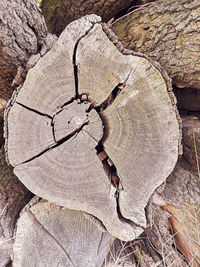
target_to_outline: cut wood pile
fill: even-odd
[[[136,34],[131,19],[135,20],[139,25],[155,12],[155,4],[149,7],[149,14],[143,18],[141,14],[145,9],[111,26],[102,22],[101,17],[94,15],[87,15],[68,24],[58,39],[47,31],[44,21],[44,36],[41,41],[41,50],[26,58],[23,65],[17,65],[15,80],[13,84],[16,88],[8,102],[4,100],[8,96],[0,98],[0,112],[4,114],[4,139],[0,135],[2,176],[0,192],[4,200],[0,202],[0,266],[7,266],[11,262],[14,267],[49,266],[115,266],[132,264],[134,266],[186,266],[187,263],[195,267],[200,265],[199,215],[200,161],[200,126],[199,79],[180,79],[182,74],[173,76],[161,59],[155,58],[160,52],[159,43],[155,53],[135,48],[129,38],[132,33]],[[168,4],[158,5],[160,9],[168,10]],[[6,162],[13,167],[6,166],[2,147],[4,143]],[[121,29],[128,27],[128,34]],[[196,88],[184,88],[187,84]],[[8,182],[11,176],[15,183]],[[172,84],[177,86],[173,92]],[[170,9],[177,8],[175,3]],[[3,128],[3,119],[0,123]],[[180,67],[177,63],[176,70]]]

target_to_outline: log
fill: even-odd
[[[31,56],[44,55],[54,41],[54,37],[48,33],[46,25],[40,9],[38,8],[35,0],[28,0],[24,1],[14,0],[11,1],[1,0],[0,5],[0,70],[1,68],[0,76],[0,98],[3,98],[8,101],[13,92],[15,83],[18,85],[24,81],[27,67],[28,69],[27,63]],[[12,82],[16,76],[16,82]]]
[[[124,266],[128,266],[132,263],[133,266],[138,266],[139,263],[142,267],[157,266],[161,267],[170,266],[192,266],[197,267],[200,263],[199,237],[200,231],[199,225],[200,221],[199,213],[200,203],[199,191],[200,185],[200,181],[197,172],[192,165],[187,162],[184,158],[180,158],[177,163],[175,168],[171,174],[167,179],[165,185],[156,190],[162,192],[159,194],[155,192],[152,197],[147,210],[149,221],[149,227],[145,229],[143,233],[135,240],[128,242],[124,242],[117,240],[111,245],[109,254],[106,259],[106,263],[109,267],[121,265]]]
[[[143,230],[146,225],[146,221],[144,209],[153,191],[164,181],[174,168],[179,153],[180,137],[180,122],[168,76],[159,66],[140,54],[135,54],[123,48],[105,25],[101,24],[100,17],[92,15],[83,18],[68,25],[56,44],[28,73],[24,86],[16,92],[7,109],[5,120],[6,148],[8,161],[15,167],[14,172],[25,185],[35,194],[48,200],[72,209],[82,210],[94,216],[103,223],[108,232],[123,240],[131,240],[138,236]]]
[[[15,225],[20,211],[26,204],[30,199],[32,195],[18,179],[13,173],[13,168],[6,163],[4,151],[3,147],[4,143],[3,132],[3,120],[2,113],[6,106],[7,102],[5,99],[0,99],[0,266],[6,266],[11,260],[11,255],[13,250],[14,232]]]
[[[78,19],[85,15],[94,14],[101,16],[103,21],[106,22],[109,20],[122,10],[126,9],[131,6],[133,2],[137,2],[134,0],[121,1],[119,0],[99,0],[101,1],[87,0],[78,1],[70,0],[57,0],[56,2],[52,0],[43,0],[41,4],[42,13],[43,13],[49,32],[53,33],[59,36],[66,26],[74,20]]]
[[[200,5],[198,0],[191,0],[193,1],[183,0],[180,1],[175,0],[171,1],[160,1],[149,6],[141,8],[112,25],[112,29],[126,48],[146,54],[153,60],[159,62],[173,80],[173,84],[180,88],[187,87],[200,88],[200,59],[199,54],[200,38],[199,40],[200,24],[199,16],[200,10]]]
[[[45,201],[41,201],[25,211],[20,217],[17,224],[16,241],[15,239],[13,254],[14,254],[13,267],[34,266],[50,266],[54,267],[59,266],[78,266],[82,267],[89,266],[102,266],[105,257],[112,237],[108,232],[105,232],[98,228],[95,224],[85,217],[83,212],[79,211],[70,210]]]
[[[13,169],[11,166],[7,166],[7,164],[5,160],[3,148],[0,148],[0,207],[0,266],[5,266],[11,261],[11,257],[13,246],[14,231],[16,222],[20,211],[26,204],[30,199],[32,195],[18,179],[13,173]]]

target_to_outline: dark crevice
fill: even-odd
[[[52,118],[51,124],[53,137],[55,143],[56,143],[55,132],[54,124],[54,120]]]
[[[93,109],[94,109],[99,113],[103,112],[106,109],[113,103],[119,94],[126,86],[128,80],[130,76],[133,69],[134,68],[132,68],[127,76],[127,77],[124,82],[121,82],[117,84],[106,99],[99,105],[97,106],[93,106],[92,103],[87,111],[88,112],[89,112]]]
[[[123,83],[119,83],[112,91],[106,100],[102,102],[99,106],[93,108],[98,112],[102,112],[112,104],[117,96],[121,91],[123,88]],[[92,106],[91,106],[88,111],[90,111],[92,108]]]
[[[128,80],[133,70],[133,68],[132,68],[127,76],[127,77],[124,82],[118,83],[109,95],[106,100],[103,101],[100,105],[96,106],[93,106],[92,103],[87,111],[88,112],[89,112],[93,109],[95,109],[98,113],[101,118],[103,123],[104,123],[104,134],[102,138],[96,147],[97,155],[103,166],[103,168],[112,186],[116,189],[115,193],[116,203],[116,209],[119,220],[132,226],[133,228],[138,227],[142,229],[146,229],[144,227],[136,223],[131,220],[124,217],[123,216],[120,209],[119,199],[120,195],[120,191],[123,190],[123,187],[117,172],[117,168],[116,167],[105,151],[103,144],[103,142],[105,138],[105,132],[106,128],[105,125],[105,121],[102,112],[110,106],[115,100],[120,93],[126,86]]]
[[[77,135],[78,135],[78,134],[84,127],[85,126],[89,124],[89,121],[88,121],[84,123],[78,128],[68,135],[64,137],[58,141],[53,145],[50,146],[38,154],[25,161],[19,164],[24,164],[29,162],[39,157],[48,151],[53,149],[61,145],[65,142],[69,140],[71,138]]]
[[[70,104],[74,102],[75,98],[74,97],[72,98],[68,101],[65,103],[60,107],[61,109]],[[58,114],[61,110],[57,113]]]
[[[33,112],[41,116],[47,117],[52,120],[52,117],[50,115],[46,114],[45,114],[39,111],[29,107],[23,104],[16,101],[15,103],[16,103],[21,106],[25,108],[25,109],[29,109],[28,110]]]
[[[95,24],[91,24],[93,25],[85,32],[85,34],[80,37],[76,42],[74,48],[73,55],[73,59],[74,73],[75,89],[75,99],[79,99],[80,97],[78,90],[78,67],[76,62],[76,58],[78,46],[80,41],[85,37],[86,37],[88,33],[92,30]]]
[[[107,154],[104,149],[104,147],[102,143],[100,141],[96,147],[96,149],[98,157],[102,163],[103,167],[104,170],[112,186],[116,189],[115,193],[116,203],[116,209],[118,216],[119,220],[123,222],[123,223],[127,223],[131,225],[133,228],[138,227],[142,229],[146,229],[144,227],[136,223],[131,220],[124,217],[123,216],[120,209],[119,199],[120,195],[120,191],[123,190],[123,187],[120,181],[120,178],[117,173],[117,169],[116,167]]]
[[[116,190],[117,197],[116,195],[117,208],[118,218],[123,222],[125,222],[129,224],[133,227],[135,228],[136,227],[140,228],[144,230],[146,228],[136,223],[131,220],[124,217],[123,216],[120,209],[119,198],[120,191],[119,193],[119,191],[117,192]]]

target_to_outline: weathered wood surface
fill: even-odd
[[[39,8],[38,8],[35,0],[15,0],[9,1],[5,0],[1,0],[0,3],[0,74],[0,96],[7,100],[11,97],[14,87],[11,85],[22,83],[25,75],[25,71],[28,67],[26,64],[32,56],[44,55],[54,41],[54,37],[48,33],[44,19]],[[16,82],[12,82],[16,75]]]
[[[144,53],[154,60],[159,62],[172,79],[174,84],[178,87],[189,87],[200,88],[200,60],[199,53],[200,41],[199,37],[200,29],[200,21],[199,17],[200,9],[200,4],[198,0],[191,0],[193,1],[183,0],[180,1],[174,0],[172,1],[159,1],[159,3],[148,6],[141,9],[120,20],[112,26],[112,29],[122,42],[126,48],[136,51]]]
[[[149,227],[136,239],[130,242],[124,242],[117,240],[112,244],[106,262],[108,267],[117,266],[138,266],[138,264],[143,267],[156,266],[163,267],[170,266],[185,267],[189,264],[191,266],[198,267],[200,263],[200,250],[199,246],[200,242],[199,236],[200,236],[200,215],[199,211],[200,205],[200,182],[197,171],[183,158],[179,159],[175,168],[171,175],[168,177],[164,187],[158,188],[162,195],[154,194],[150,205],[151,209],[148,208]]]
[[[56,0],[58,1],[50,0],[43,0],[41,6],[42,11],[49,31],[59,36],[61,32],[65,29],[66,26],[74,20],[78,19],[85,15],[94,14],[101,16],[103,21],[106,22],[113,17],[122,10],[127,8],[131,6],[137,0],[128,0],[124,1],[116,0],[100,0],[96,1],[94,0],[84,0],[80,1],[68,0]]]
[[[112,236],[108,232],[104,232],[95,225],[95,224],[85,217],[83,212],[79,211],[70,210],[45,201],[41,201],[22,214],[19,219],[17,225],[16,239],[14,245],[14,256],[13,267],[41,266],[50,266],[54,267],[59,266],[75,266],[86,267],[101,266],[107,253]]]
[[[91,15],[83,18],[70,24],[62,34],[53,49],[44,56],[29,72],[23,87],[16,93],[7,110],[5,128],[7,135],[8,160],[15,166],[14,172],[27,187],[37,195],[68,208],[83,210],[97,217],[104,225],[109,232],[123,240],[132,240],[141,233],[146,225],[146,220],[144,210],[149,198],[157,186],[162,183],[174,168],[178,155],[180,136],[180,127],[174,98],[171,89],[169,80],[166,75],[157,64],[153,64],[141,54],[123,55],[114,45],[103,31],[99,16]],[[102,163],[97,157],[99,146],[103,148],[114,165],[120,180],[118,185],[112,184],[103,167]],[[111,101],[103,102],[111,95]],[[124,53],[130,52],[119,48]],[[32,137],[36,132],[37,136]]]
[[[26,204],[30,199],[32,195],[18,179],[13,173],[13,169],[11,166],[7,166],[5,159],[3,148],[1,146],[0,151],[0,266],[3,266],[11,260],[10,255],[11,257],[13,246],[14,229],[15,227],[16,221],[21,210]]]
[[[3,132],[3,111],[5,108],[7,101],[0,99],[0,266],[5,266],[11,261],[11,257],[13,250],[14,230],[19,213],[26,204],[30,199],[32,195],[18,179],[13,173],[13,168],[6,163],[4,151],[3,147],[4,143]]]

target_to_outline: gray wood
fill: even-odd
[[[10,111],[10,115],[8,119],[8,124],[13,125],[13,130],[9,132],[8,146],[8,150],[16,152],[9,156],[9,163],[15,166],[28,160],[41,152],[55,143],[52,133],[51,119],[45,116],[42,116],[25,108],[19,104],[15,103]]]
[[[26,72],[30,64],[27,64],[31,57],[39,57],[45,54],[47,50],[49,50],[55,42],[55,36],[48,33],[44,18],[35,0],[14,0],[10,1],[2,0],[0,2],[0,64],[1,68],[0,77],[0,96],[7,100],[10,98],[13,92],[13,85],[23,84]]]
[[[180,88],[187,87],[200,89],[200,60],[199,53],[200,39],[199,41],[200,26],[199,15],[200,11],[199,0],[179,0],[181,1],[173,0],[171,1],[156,1],[156,2],[138,9],[127,16],[123,17],[115,24],[113,24],[112,29],[126,48],[146,54],[153,60],[159,62],[162,67],[166,70],[173,82],[173,84]]]
[[[132,220],[144,226],[146,221],[144,210],[149,198],[153,192],[166,178],[172,171],[176,163],[178,152],[180,131],[177,116],[176,108],[168,93],[166,82],[161,73],[145,58],[131,55],[124,55],[117,50],[114,50],[104,32],[102,32],[100,25],[96,25],[85,38],[81,40],[77,53],[79,68],[79,91],[87,93],[91,99],[95,99],[95,104],[98,105],[104,101],[111,91],[117,84],[126,82],[125,87],[112,104],[104,111],[101,114],[106,122],[107,136],[103,142],[105,150],[117,168],[123,189],[120,193],[120,205],[123,216]],[[99,75],[88,75],[88,73],[96,73]],[[103,55],[100,51],[105,51]]]
[[[19,267],[36,266],[40,267],[47,266],[64,266],[97,267],[101,266],[106,255],[112,236],[107,232],[103,232],[97,228],[95,224],[94,224],[84,216],[83,212],[71,210],[64,208],[48,202],[41,201],[33,206],[20,216],[17,225],[16,239],[14,245],[14,256],[13,267],[21,266]]]
[[[172,170],[177,160],[180,137],[180,129],[177,112],[172,92],[168,93],[167,89],[171,90],[169,79],[165,73],[160,71],[159,65],[153,64],[143,55],[122,54],[109,39],[105,33],[106,29],[100,22],[100,18],[92,14],[70,24],[61,35],[54,48],[43,57],[29,72],[23,87],[13,98],[8,108],[5,116],[8,126],[6,147],[8,151],[8,160],[16,164],[14,172],[25,185],[35,194],[48,200],[72,209],[82,210],[98,218],[109,232],[123,240],[130,240],[136,238],[143,230],[146,225],[146,220],[144,210],[150,196],[157,186],[163,182]],[[101,141],[108,156],[115,165],[120,179],[120,188],[116,189],[111,183],[110,179],[104,170],[104,166],[97,156],[96,146]],[[99,113],[94,109],[86,111],[91,103],[92,107],[100,105],[112,92],[116,85],[120,85],[122,90],[111,105]],[[33,125],[30,129],[30,134],[25,134],[27,127],[19,115],[21,107]],[[31,146],[25,145],[20,149],[16,142],[22,138],[26,145],[33,139]],[[81,102],[81,94],[85,96],[86,102]],[[14,139],[14,133],[19,136]],[[27,113],[33,113],[30,117]],[[52,133],[48,125],[52,127]],[[28,159],[23,161],[23,157]]]
[[[21,210],[26,204],[30,199],[33,195],[28,190],[18,179],[13,173],[13,168],[7,165],[3,149],[0,143],[0,266],[6,266],[11,260],[12,250],[13,252],[14,231],[17,219]]]

